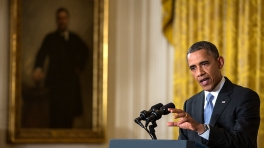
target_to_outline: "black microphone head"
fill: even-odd
[[[170,113],[168,110],[168,108],[175,108],[175,105],[174,104],[170,102],[170,103],[167,104],[161,107],[161,108],[159,109],[163,111],[163,115],[166,115]]]
[[[161,115],[166,115],[170,113],[168,110],[168,108],[175,108],[175,105],[173,103],[169,103],[163,106],[158,110],[159,109],[154,110],[149,117],[146,118],[146,122],[145,126],[146,128],[150,121],[151,122],[158,120],[163,116]]]
[[[152,106],[151,109],[151,110],[155,109],[159,109],[164,105],[162,103],[158,103],[158,104]]]
[[[170,113],[168,110],[168,108],[175,108],[175,105],[173,103],[169,103],[163,106],[158,110],[154,110],[148,118],[146,118],[146,121],[150,121],[148,122],[158,120],[163,116],[161,115],[166,115]]]
[[[152,106],[149,111],[144,110],[140,112],[140,117],[137,118],[138,121],[143,120],[144,120],[151,115],[152,112],[157,110],[161,108],[163,105],[162,103],[158,103],[158,104]]]
[[[153,112],[160,109],[163,105],[162,103],[158,103],[158,104],[153,105],[150,109],[149,111],[144,110],[140,112],[140,116],[138,118],[134,119],[135,122],[144,128],[144,127],[140,121],[142,120],[146,120],[146,118],[148,118],[151,114]],[[148,120],[147,122],[149,122]]]

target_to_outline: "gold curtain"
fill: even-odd
[[[225,59],[225,64],[222,71],[223,75],[228,77],[232,82],[255,90],[259,95],[261,99],[261,103],[264,99],[264,1],[260,0],[175,0],[162,0],[163,8],[163,31],[168,40],[175,47],[174,62],[174,102],[178,108],[182,108],[184,101],[201,90],[197,83],[191,75],[186,62],[186,53],[188,48],[196,41],[205,40],[212,42],[218,47],[220,53]],[[264,142],[259,140],[264,139],[264,121],[261,119],[261,123],[258,136],[258,147],[264,147]],[[264,116],[264,105],[262,102],[261,105],[260,114],[262,119]],[[175,138],[178,138],[178,129],[174,127],[175,131]],[[169,6],[172,4],[174,5],[173,7]],[[165,18],[170,16],[173,18]]]

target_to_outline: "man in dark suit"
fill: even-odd
[[[51,33],[46,36],[37,54],[33,74],[33,79],[35,82],[39,82],[44,79],[44,73],[43,69],[45,61],[48,57],[49,61],[48,68],[46,72],[45,81],[45,87],[49,88],[50,92],[49,111],[50,121],[50,128],[71,128],[73,124],[73,118],[82,114],[82,104],[80,88],[80,72],[84,69],[87,59],[88,53],[88,49],[84,42],[75,34],[68,30],[69,14],[68,10],[64,8],[59,8],[56,13],[57,27],[58,27],[56,31]]]
[[[220,56],[216,47],[211,42],[201,41],[192,45],[189,49],[187,55],[187,60],[191,73],[203,89],[203,90],[186,101],[184,105],[184,110],[178,109],[169,109],[172,113],[176,113],[174,117],[175,119],[179,118],[179,121],[175,122],[168,122],[167,126],[175,126],[180,127],[179,140],[190,140],[202,143],[212,148],[257,148],[257,138],[260,121],[260,100],[258,94],[252,90],[234,84],[226,77],[222,77],[221,70],[224,65],[224,58]]]

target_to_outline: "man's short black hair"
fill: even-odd
[[[64,12],[68,15],[66,16],[69,16],[69,12],[66,8],[62,7],[61,7],[57,9],[56,14],[56,18],[60,12]]]
[[[217,47],[213,44],[211,42],[205,41],[200,41],[195,43],[188,49],[187,56],[190,53],[203,49],[207,51],[207,53],[214,57],[216,60],[219,56],[219,53]]]

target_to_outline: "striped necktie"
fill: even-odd
[[[205,124],[209,124],[213,109],[213,105],[212,101],[214,98],[214,96],[210,93],[209,93],[206,98],[207,102],[206,106],[204,110],[204,122]]]

